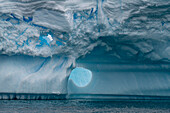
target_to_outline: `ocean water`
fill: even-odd
[[[82,100],[1,100],[0,103],[0,113],[45,113],[54,113],[54,112],[58,113],[62,112],[69,113],[67,112],[74,113],[78,112],[83,113],[92,113],[90,112],[97,113],[112,113],[110,112],[117,113],[166,113],[170,112],[170,101],[158,101],[160,100],[154,101],[100,101]]]

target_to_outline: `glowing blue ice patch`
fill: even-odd
[[[78,67],[74,69],[73,70],[70,75],[69,80],[72,80],[76,86],[77,85],[79,87],[83,87],[87,86],[90,82],[92,78],[92,72],[90,70],[80,67]]]
[[[52,37],[49,33],[48,36],[40,36],[39,39],[41,41],[41,45],[45,44],[44,43],[48,45],[50,44],[51,41],[52,43],[53,39]]]

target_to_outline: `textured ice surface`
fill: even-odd
[[[164,0],[100,0],[19,0],[1,0],[0,3],[0,92],[26,92],[67,93],[67,84],[69,75],[74,66],[74,61],[77,61],[77,66],[91,70],[93,76],[90,84],[83,88],[79,88],[69,81],[70,85],[68,87],[69,93],[96,93],[119,94],[157,95],[170,95],[170,81],[170,27],[170,0]]]
[[[1,55],[0,58],[0,92],[4,92],[25,93],[56,93],[58,94],[63,93],[67,93],[67,88],[66,90],[67,84],[67,80],[71,70],[73,68],[74,64],[74,59],[69,58],[65,57],[59,57],[55,56],[51,58],[34,57],[26,56],[11,56]]]
[[[107,47],[106,51],[110,51],[112,55],[116,56],[122,60],[126,55],[126,59],[132,58],[143,59],[148,59],[154,61],[160,60],[169,61],[170,57],[169,53],[170,37],[169,10],[170,0],[149,0],[151,1],[143,0],[129,0],[123,1],[119,0],[115,1],[111,0],[64,0],[60,1],[50,0],[43,0],[39,1],[31,0],[0,0],[0,53],[9,55],[18,54],[22,54],[34,56],[40,56],[47,57],[56,54],[65,54],[77,57],[90,52],[96,46],[102,45]],[[49,33],[53,38],[50,44],[46,44],[42,45],[42,41],[38,37],[46,37]]]

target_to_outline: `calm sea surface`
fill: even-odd
[[[74,113],[79,112],[84,113],[95,112],[95,113],[99,112],[105,113],[110,112],[123,113],[121,112],[127,113],[125,112],[132,113],[153,113],[158,112],[162,113],[166,113],[170,112],[170,101],[98,101],[78,100],[0,100],[0,113],[51,113],[58,112],[56,113],[65,112],[69,112]]]

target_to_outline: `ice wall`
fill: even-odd
[[[46,58],[38,57],[34,57],[19,55],[21,56],[11,56],[1,55],[0,58],[0,92],[17,93],[47,93],[66,94],[67,92],[67,80],[70,73],[70,72],[74,66],[74,59],[73,59],[66,57],[59,57],[55,56],[51,58],[50,57]]]
[[[76,62],[76,66],[85,68],[92,73],[92,77],[87,73],[81,78],[77,78],[79,80],[74,80],[75,78],[68,81],[68,94],[69,92],[71,99],[72,97],[71,93],[72,94],[89,94],[89,96],[83,96],[83,95],[79,97],[82,98],[86,97],[89,98],[98,98],[97,95],[94,95],[94,97],[91,97],[90,94],[101,94],[108,95],[108,94],[115,95],[119,95],[117,98],[122,95],[131,96],[129,95],[135,96],[133,95],[144,96],[170,96],[170,63],[158,61],[157,62],[149,61],[140,61],[134,59],[124,60],[125,61],[119,59],[115,56],[113,56],[108,52],[102,51],[102,47],[100,47],[93,49],[92,54],[89,54],[82,58],[79,58]],[[80,81],[88,81],[88,84],[82,87],[79,82]],[[126,54],[124,57],[128,57]],[[105,96],[101,96],[102,99]],[[72,98],[76,98],[76,96],[74,97]],[[91,79],[90,81],[88,80]],[[126,97],[129,98],[131,97]]]

